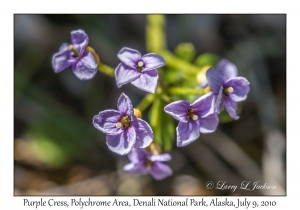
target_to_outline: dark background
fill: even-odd
[[[103,63],[115,68],[120,63],[116,55],[121,48],[125,46],[139,50],[142,54],[146,53],[145,33],[146,15],[15,15],[14,40],[14,195],[21,195],[286,195],[286,33],[286,15],[281,14],[273,15],[256,14],[252,15],[222,15],[166,15],[166,29],[167,47],[172,52],[180,42],[189,42],[194,44],[197,55],[208,52],[214,53],[235,63],[239,70],[239,75],[249,79],[251,89],[246,101],[242,102],[243,106],[240,120],[219,124],[217,131],[212,134],[202,135],[198,140],[183,148],[174,147],[171,152],[172,160],[168,163],[173,170],[173,176],[161,181],[155,181],[150,175],[130,175],[123,172],[122,167],[129,162],[127,157],[112,153],[106,146],[105,135],[94,128],[91,120],[98,112],[108,108],[115,109],[117,100],[121,92],[127,93],[135,106],[145,96],[144,92],[129,84],[118,89],[115,84],[115,79],[99,72],[91,81],[79,81],[69,68],[56,75],[51,66],[51,58],[63,42],[70,42],[70,31],[80,29],[85,30],[89,37],[89,43],[98,53]],[[250,181],[249,188],[253,189],[253,182],[259,181],[259,185],[276,186],[276,189],[235,190],[206,189],[206,181],[213,181],[216,186],[218,181],[226,181],[226,185],[239,185],[245,180]]]

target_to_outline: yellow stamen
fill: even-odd
[[[139,61],[138,63],[138,67],[140,67],[140,68],[144,66],[144,65],[143,61]]]
[[[74,45],[69,45],[68,48],[70,51],[74,52],[74,53],[79,59],[81,57],[79,52],[76,50],[75,49],[73,46]]]
[[[225,93],[231,93],[235,90],[231,87],[225,89]]]
[[[193,115],[192,118],[194,121],[198,120],[198,116],[197,115]]]
[[[116,125],[117,128],[121,128],[122,127],[122,123],[121,122],[117,122]]]
[[[134,116],[141,119],[142,118],[142,114],[139,109],[134,108],[133,111],[134,109]]]
[[[189,121],[192,120],[196,121],[197,119],[198,121],[198,115],[195,114],[193,109],[191,108],[189,109],[188,109],[187,113],[187,117]]]

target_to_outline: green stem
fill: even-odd
[[[169,96],[165,94],[161,94],[161,98],[167,103],[170,103],[171,101],[170,97]]]
[[[114,77],[114,69],[108,66],[101,63],[99,63],[98,66],[98,70],[103,73],[109,76]]]
[[[155,94],[149,94],[135,107],[138,109],[142,112],[143,111],[152,103],[155,97]]]
[[[161,98],[156,98],[155,101],[154,101],[149,113],[149,122],[154,133],[154,140],[153,142],[157,144],[162,145],[162,131],[161,118],[163,110],[163,100],[162,102]]]
[[[205,94],[205,93],[204,89],[197,89],[183,88],[171,87],[173,88],[169,88],[167,91],[172,94],[183,95],[193,94],[196,95],[201,95]]]
[[[165,19],[164,15],[148,15],[147,18],[146,35],[146,39],[147,51],[150,52],[155,52],[157,53],[165,49],[166,49],[166,40],[164,31]]]
[[[199,73],[201,69],[179,58],[172,54],[171,52],[167,51],[161,51],[160,53],[164,58],[166,61],[166,65],[177,69],[183,71],[183,72],[191,74],[195,76]]]

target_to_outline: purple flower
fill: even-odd
[[[132,150],[128,155],[128,157],[131,162],[131,163],[125,165],[123,169],[127,172],[133,174],[150,174],[157,180],[161,180],[167,177],[172,175],[172,169],[167,165],[160,162],[164,161],[168,161],[172,159],[170,155],[166,153],[153,155],[144,149],[132,149]]]
[[[85,51],[89,41],[87,34],[82,30],[71,31],[71,39],[72,45],[65,43],[62,44],[58,52],[53,55],[52,60],[52,66],[56,74],[71,66],[74,74],[81,80],[87,80],[93,78],[97,72],[97,64],[91,52]]]
[[[237,114],[237,102],[245,100],[250,90],[249,82],[246,78],[237,76],[238,71],[236,66],[228,60],[222,59],[215,68],[211,68],[207,70],[206,75],[208,83],[211,89],[214,93],[218,95],[215,106],[215,111],[219,114],[221,109],[224,103],[225,108],[231,117],[236,120],[240,118]]]
[[[124,47],[119,51],[118,55],[117,55],[121,62],[116,68],[115,73],[116,83],[118,88],[130,82],[135,86],[140,89],[149,92],[154,93],[156,89],[158,79],[158,75],[157,68],[164,66],[166,63],[164,59],[160,54],[150,53],[143,56],[136,50],[130,48]]]
[[[118,111],[114,110],[105,110],[94,116],[93,120],[93,124],[95,128],[106,134],[106,142],[110,150],[118,154],[123,155],[128,154],[133,147],[138,148],[144,148],[148,146],[153,140],[154,136],[151,128],[148,123],[141,119],[135,117],[131,100],[123,92],[118,99]]]
[[[166,113],[170,114],[173,117],[180,121],[176,129],[177,135],[177,146],[180,147],[185,146],[189,144],[195,140],[200,136],[200,133],[211,133],[215,131],[218,125],[219,120],[217,114],[214,112],[215,94],[210,92],[198,98],[192,105],[189,101],[177,101],[167,105],[164,109]]]

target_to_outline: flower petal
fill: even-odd
[[[64,51],[70,50],[68,49],[69,44],[68,43],[64,43],[60,46],[59,51],[59,52]],[[70,51],[70,52],[71,52],[72,51]]]
[[[119,121],[122,116],[118,111],[114,110],[106,110],[104,111],[103,111],[93,117],[93,124],[95,128],[106,134],[113,135],[119,134],[123,132],[124,131],[120,128],[117,128],[116,125],[117,121],[118,123]]]
[[[200,135],[199,126],[199,124],[198,119],[197,121],[193,121],[186,123],[179,122],[179,123],[176,129],[177,137],[177,146],[180,147],[185,146],[196,140]]]
[[[76,60],[73,58],[72,57],[73,51],[72,53],[69,49],[68,51],[68,45],[69,44],[65,43],[60,47],[59,52],[55,53],[52,58],[52,66],[54,70],[55,73],[58,73],[71,66]]]
[[[81,80],[88,80],[94,77],[97,72],[97,64],[92,54],[89,51],[86,56],[82,57],[77,63],[73,64],[72,69],[74,74]]]
[[[165,60],[161,55],[154,53],[150,53],[143,56],[142,59],[144,63],[145,68],[142,71],[142,72],[151,70],[156,69],[165,65],[166,65],[166,61]]]
[[[208,83],[206,79],[204,79],[198,86],[198,88],[203,89],[207,87],[208,85]]]
[[[89,42],[89,40],[88,35],[84,32],[86,31],[81,30],[71,31],[71,41],[73,45],[74,48],[80,52],[80,55],[84,55],[83,54]]]
[[[223,86],[221,86],[218,94],[214,108],[215,108],[215,112],[218,114],[220,114],[223,104]]]
[[[131,82],[131,84],[132,84],[138,88],[147,92],[149,92],[154,93],[156,89],[158,78],[158,73],[156,69],[155,70],[151,70],[144,72],[141,73],[140,77]]]
[[[106,142],[110,150],[120,155],[124,155],[129,153],[132,148],[134,144],[136,139],[136,135],[135,131],[133,127],[130,127],[126,129],[120,134],[116,135],[107,135],[106,138]]]
[[[225,59],[223,59],[219,61],[216,68],[223,72],[224,77],[224,81],[228,80],[229,79],[237,76],[238,75],[238,71],[236,66],[232,63],[229,61]]]
[[[147,157],[147,156],[152,155],[149,152],[144,149],[136,148],[132,148],[132,149],[128,155],[129,160],[133,163],[137,163],[141,161],[145,161]]]
[[[206,117],[206,116],[211,114],[214,113],[215,94],[214,92],[210,92],[198,98],[191,106],[194,110],[196,114],[197,113],[199,118],[201,118]]]
[[[229,98],[225,99],[223,99],[225,108],[226,108],[226,110],[230,116],[231,117],[236,120],[240,119],[239,118],[239,116],[237,114],[237,102],[234,101]]]
[[[130,99],[126,94],[122,93],[121,94],[118,100],[117,106],[120,113],[124,115],[128,115],[131,119],[132,121],[134,120],[133,117],[133,107],[132,103]]]
[[[137,69],[137,63],[142,60],[141,54],[136,50],[127,47],[123,47],[118,53],[117,55],[120,61],[127,66],[132,68],[133,69]]]
[[[117,87],[119,88],[123,85],[133,81],[134,80],[138,78],[138,77],[142,74],[137,71],[128,67],[122,63],[121,63],[116,67],[115,72],[115,76]]]
[[[217,68],[209,68],[206,72],[206,77],[207,81],[211,88],[215,93],[218,93],[221,86],[223,85],[224,81],[224,76],[222,72]]]
[[[164,154],[156,155],[152,155],[148,157],[149,160],[154,162],[155,161],[168,161],[172,159],[170,154],[166,153],[162,153]]]
[[[144,174],[148,172],[147,167],[145,162],[141,162],[137,163],[132,163],[126,164],[123,168],[124,171],[131,174]]]
[[[187,116],[187,112],[190,107],[190,103],[189,101],[185,101],[181,100],[183,101],[176,101],[165,106],[164,109],[165,112],[181,122],[186,123],[188,122]]]
[[[216,113],[212,114],[204,118],[201,118],[200,121],[200,133],[211,133],[215,131],[218,125],[219,121],[219,119]]]
[[[167,177],[172,175],[172,172],[173,174],[171,167],[167,165],[160,162],[154,162],[150,171],[149,172],[153,177],[153,178],[157,180],[161,180]]]
[[[233,92],[232,93],[228,93],[229,96],[233,101],[238,102],[245,100],[247,97],[248,92],[249,94],[250,88],[249,83],[247,79],[243,77],[236,77],[226,81],[226,83],[224,85],[225,88],[231,87],[233,88]]]
[[[137,118],[136,119],[133,123],[134,129],[135,127],[136,135],[136,142],[134,146],[136,148],[144,148],[150,145],[154,138],[154,135],[152,130],[149,124],[145,121],[141,119]]]

